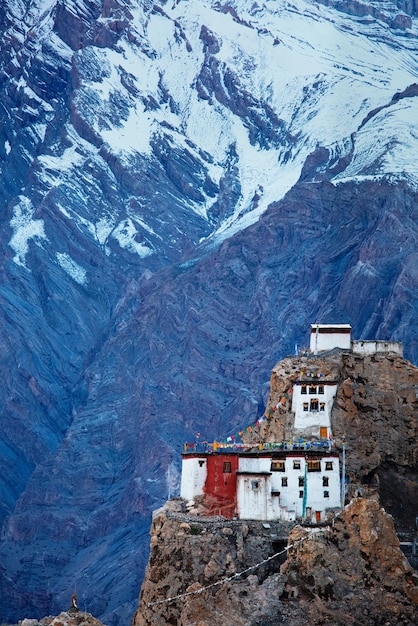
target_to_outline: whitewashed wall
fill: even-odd
[[[271,462],[271,457],[250,457],[240,456],[239,461],[239,471],[246,472],[270,472]]]
[[[381,341],[376,340],[364,341],[358,340],[352,342],[352,351],[357,354],[372,354],[380,352],[393,352],[403,356],[403,346],[401,342]]]
[[[336,347],[351,350],[351,333],[347,332],[332,332],[334,333],[319,332],[317,336],[315,332],[311,332],[310,339],[310,350],[313,352],[330,350]]]
[[[331,385],[323,383],[315,384],[317,393],[313,394],[309,394],[309,383],[307,383],[307,393],[302,395],[302,385],[296,383],[293,387],[292,400],[292,411],[295,415],[294,428],[304,430],[308,428],[317,427],[317,435],[319,435],[319,427],[322,426],[330,429],[331,425],[331,412],[334,399],[337,389],[336,383]],[[324,410],[312,411],[310,410],[312,398],[318,400],[318,410],[320,407],[321,403],[325,403]],[[323,394],[318,393],[319,385],[323,385]],[[308,402],[308,411],[304,411],[303,404]]]
[[[271,518],[271,511],[269,511],[268,500],[271,493],[271,476],[263,475],[255,473],[251,475],[246,474],[242,475],[239,474],[237,478],[237,502],[238,514],[240,519],[266,520]]]
[[[238,514],[241,519],[265,520],[284,519],[292,520],[297,516],[302,516],[305,489],[307,490],[306,499],[306,507],[311,509],[313,520],[316,516],[316,511],[320,512],[321,520],[325,519],[326,510],[330,508],[338,508],[340,504],[340,483],[339,460],[338,455],[325,457],[320,460],[320,471],[314,472],[307,471],[305,477],[305,457],[301,455],[287,456],[284,462],[284,471],[276,471],[272,469],[271,458],[240,458],[239,463],[240,471],[255,472],[251,474],[238,474],[237,489],[237,498]],[[262,474],[257,472],[265,471],[267,464],[271,471],[271,475]],[[326,462],[332,463],[332,469],[326,469]],[[323,483],[323,478],[328,479],[328,486]],[[298,484],[301,478],[304,484]],[[328,491],[328,498],[324,495]]]
[[[272,489],[280,492],[280,505],[291,510],[295,510],[296,516],[302,516],[303,510],[303,494],[307,488],[307,497],[306,506],[311,508],[313,517],[316,511],[321,511],[321,519],[324,519],[326,509],[340,506],[340,483],[339,460],[338,455],[321,458],[321,472],[306,472],[305,478],[305,459],[300,456],[289,456],[285,459],[285,472],[274,472],[272,478]],[[332,470],[326,470],[326,462],[332,462]],[[328,478],[328,486],[323,485],[323,477]],[[303,479],[304,485],[299,485],[299,479]],[[287,486],[282,484],[283,479],[287,480]],[[324,496],[325,491],[329,493],[329,497]]]
[[[186,500],[191,500],[195,497],[203,494],[203,489],[207,475],[207,459],[204,457],[200,457],[184,456],[182,459],[182,470],[181,479],[180,496]]]

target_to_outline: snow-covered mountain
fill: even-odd
[[[329,0],[323,2],[174,0],[155,4],[147,0],[5,0],[0,7],[0,177],[1,281],[0,285],[1,401],[0,455],[1,471],[0,620],[8,621],[60,611],[76,590],[81,605],[110,625],[127,623],[135,607],[148,549],[150,511],[176,492],[182,442],[199,430],[209,438],[221,437],[256,420],[263,410],[269,373],[276,360],[307,340],[308,325],[315,320],[352,323],[355,337],[403,340],[406,357],[418,362],[417,318],[418,60],[416,2]]]

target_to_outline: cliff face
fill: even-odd
[[[364,356],[338,351],[333,354],[323,356],[289,357],[278,363],[272,371],[267,414],[272,414],[251,436],[251,440],[279,441],[297,439],[293,426],[293,414],[291,410],[291,388],[302,372],[320,372],[338,382],[338,388],[331,415],[332,433],[339,443],[345,435],[349,496],[375,491],[380,495],[381,503],[394,517],[398,531],[406,531],[415,527],[416,505],[416,495],[418,488],[418,368],[396,354],[378,354]],[[285,397],[285,403],[279,403]]]
[[[213,626],[223,623],[239,626],[286,624],[296,626],[313,624],[380,625],[411,625],[416,623],[418,602],[417,576],[402,554],[396,532],[415,533],[416,499],[418,484],[417,457],[417,401],[418,369],[396,354],[376,354],[365,357],[335,349],[326,355],[285,358],[273,368],[267,413],[269,417],[244,438],[248,441],[297,441],[291,409],[292,388],[295,381],[320,371],[322,376],[339,383],[331,414],[332,433],[340,447],[344,435],[346,440],[347,493],[351,502],[325,527],[313,531],[297,526],[289,533],[290,525],[198,517],[200,502],[187,509],[183,500],[171,501],[155,515],[151,531],[151,554],[133,626],[151,626],[167,624]],[[380,507],[379,498],[390,514]],[[290,549],[282,551],[287,542]]]
[[[289,544],[294,546],[288,551],[288,559],[282,568],[282,574],[287,576],[285,591],[287,598],[297,597],[301,624],[366,624],[370,626],[376,624],[398,625],[416,623],[418,603],[418,576],[407,563],[399,547],[392,518],[373,499],[357,498],[352,501],[325,532],[310,536],[298,527],[289,535]]]
[[[201,519],[195,516],[185,515],[184,503],[172,501],[155,513],[151,529],[151,553],[145,580],[142,590],[140,606],[133,620],[136,626],[159,624],[187,625],[197,620],[203,624],[227,623],[232,625],[249,624],[253,618],[261,619],[278,603],[270,598],[273,584],[283,589],[285,578],[278,574],[279,558],[274,564],[267,562],[243,579],[237,578],[235,583],[229,580],[220,585],[219,581],[233,578],[241,571],[273,554],[271,536],[273,528],[277,540],[285,545],[290,526],[276,524],[263,526],[261,522],[248,522],[232,521],[217,517]],[[165,602],[168,598],[179,595],[183,596],[177,600]],[[210,594],[200,592],[202,587],[210,587]]]
[[[180,626],[218,626],[223,623],[232,626],[267,626],[282,623],[290,626],[352,624],[413,626],[418,613],[418,578],[400,550],[392,519],[373,499],[359,498],[352,501],[330,526],[315,532],[305,530],[298,526],[289,534],[287,560],[281,547],[286,528],[279,525],[240,521],[212,520],[181,516],[181,504],[171,502],[154,517],[151,532],[151,553],[138,609],[132,621],[133,626],[161,626],[169,624]]]

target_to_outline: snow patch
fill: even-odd
[[[25,258],[29,248],[28,242],[32,239],[38,244],[41,239],[47,240],[44,230],[44,222],[40,219],[32,219],[35,209],[29,199],[20,195],[18,204],[14,207],[13,216],[10,222],[13,233],[8,245],[14,250],[15,254],[13,261],[17,264],[26,267]]]
[[[151,155],[150,141],[152,134],[153,122],[150,116],[146,111],[144,106],[138,101],[136,108],[130,110],[128,119],[116,128],[109,130],[102,131],[102,136],[104,140],[114,152],[128,153],[137,152],[146,155]]]
[[[85,285],[87,282],[87,274],[85,269],[78,264],[66,253],[56,253],[56,257],[59,264],[66,273],[74,280],[81,285]]]
[[[112,232],[115,227],[114,221],[110,218],[102,217],[96,223],[92,224],[90,222],[90,230],[95,236],[97,240],[101,246],[105,246],[108,239]]]
[[[395,176],[403,176],[413,183],[414,188],[418,188],[418,167],[416,159],[416,152],[418,140],[418,132],[416,128],[416,121],[418,117],[418,103],[416,98],[406,98],[391,106],[384,108],[371,118],[356,135],[354,143],[355,147],[353,157],[347,168],[339,175],[334,178],[335,182],[347,181],[351,178],[359,180],[372,176],[386,177]]]
[[[152,249],[144,244],[136,241],[137,231],[133,222],[129,217],[117,225],[115,229],[113,230],[112,235],[118,242],[121,247],[132,253],[134,253],[143,258],[147,257],[153,253]]]

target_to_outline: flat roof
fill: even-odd
[[[352,328],[350,324],[311,324],[311,333],[316,332],[317,328],[319,332],[349,332]]]
[[[254,452],[249,452],[244,450],[228,451],[219,450],[212,452],[191,450],[183,452],[181,456],[187,458],[197,458],[202,459],[210,457],[235,457],[240,456],[243,458],[273,458],[273,460],[284,460],[287,458],[307,458],[312,459],[312,457],[321,458],[339,458],[338,452],[333,449],[330,450],[327,443],[323,442],[320,446],[314,446],[308,449],[300,449],[288,450],[275,448]]]

